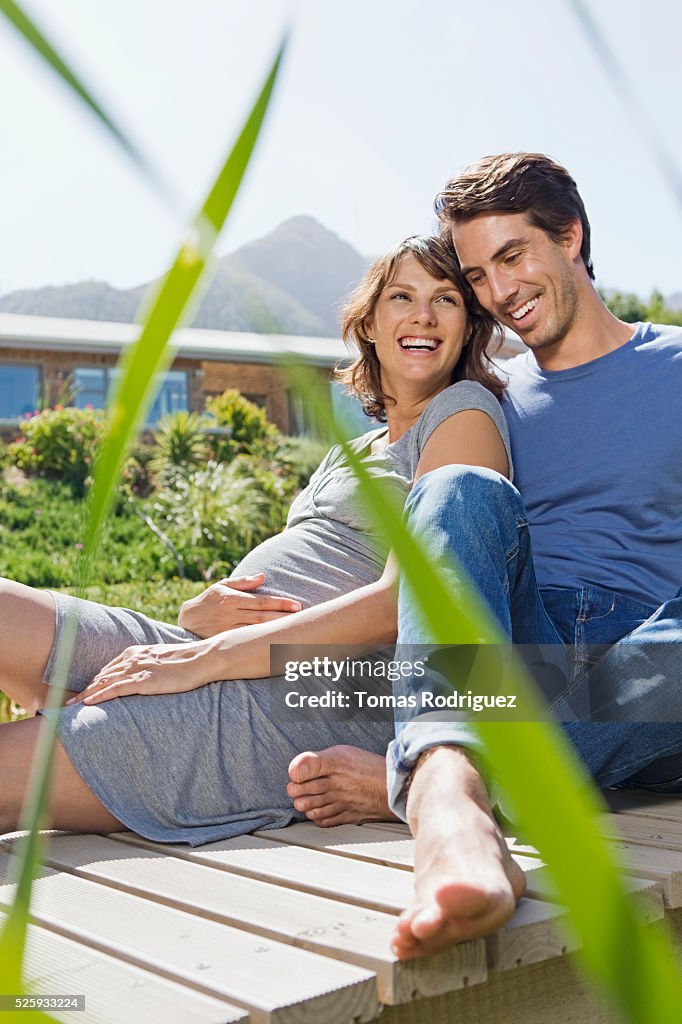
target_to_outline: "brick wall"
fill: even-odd
[[[173,369],[188,372],[190,410],[203,411],[206,398],[220,393],[229,388],[234,388],[264,407],[268,417],[284,434],[294,430],[289,393],[283,372],[268,364],[234,363],[178,358],[173,363]],[[61,352],[18,348],[14,349],[0,349],[0,363],[38,366],[41,371],[40,391],[51,406],[64,401],[69,377],[77,367],[114,367],[118,357],[113,354]],[[327,370],[318,370],[320,380],[328,380]]]
[[[203,390],[207,397],[219,394],[229,388],[238,390],[245,396],[263,406],[269,419],[285,434],[291,433],[294,425],[291,421],[291,415],[289,393],[285,376],[279,369],[266,364],[204,362],[202,366],[203,372]],[[329,378],[327,371],[319,370],[320,381],[325,381]]]

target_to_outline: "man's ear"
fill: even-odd
[[[575,218],[567,227],[564,233],[563,241],[567,248],[570,257],[572,261],[581,258],[581,248],[583,240],[583,227],[579,218]]]

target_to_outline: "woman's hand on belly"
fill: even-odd
[[[89,705],[132,694],[150,695],[168,693],[183,692],[198,688],[213,680],[209,668],[208,649],[205,640],[191,643],[144,645],[131,646],[101,669],[88,686],[76,697],[69,699],[68,705],[84,702]]]
[[[231,629],[253,624],[267,622],[301,610],[301,603],[295,600],[250,593],[265,583],[265,574],[261,573],[255,576],[221,580],[196,597],[182,604],[177,624],[198,636],[208,638]]]

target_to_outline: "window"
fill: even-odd
[[[77,368],[74,372],[73,376],[75,399],[74,405],[79,408],[90,406],[97,409],[103,409],[106,403],[107,389],[107,371],[103,368]]]
[[[148,423],[153,424],[166,414],[188,409],[188,384],[187,373],[183,371],[169,371],[165,375],[157,396],[147,418]]]
[[[331,389],[332,409],[346,437],[351,438],[362,434],[372,429],[378,425],[376,420],[367,417],[364,413],[360,402],[357,398],[346,393],[344,385],[337,381],[333,381],[330,385]]]
[[[40,383],[40,371],[38,367],[7,364],[0,364],[0,419],[20,419],[28,413],[32,413],[38,408]]]
[[[358,436],[378,425],[376,420],[367,418],[358,399],[347,395],[344,386],[338,382],[332,380],[329,384],[331,399],[332,411],[345,436],[351,438]],[[294,390],[288,392],[288,409],[289,431],[290,435],[299,435],[314,434],[314,420],[300,391]]]
[[[75,405],[81,409],[89,405],[95,408],[105,408],[113,387],[121,371],[114,367],[79,367],[74,371]],[[147,416],[147,425],[155,425],[161,417],[169,413],[188,409],[188,374],[183,371],[169,371],[164,375],[155,400]]]
[[[267,404],[267,395],[263,394],[247,393],[243,392],[242,396],[246,399],[260,408],[266,408]]]

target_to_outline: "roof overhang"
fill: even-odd
[[[273,364],[285,355],[305,364],[329,368],[350,357],[340,338],[262,334],[190,328],[175,331],[172,340],[175,357],[211,361]],[[117,356],[138,339],[141,329],[139,325],[121,323],[4,313],[0,313],[0,349],[23,348],[37,350],[111,354]],[[499,355],[508,358],[524,350],[524,346],[514,334],[505,330],[505,339]]]

